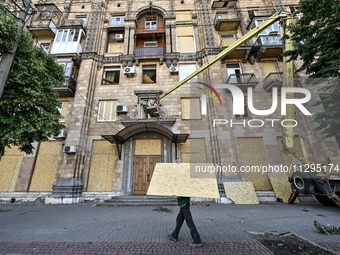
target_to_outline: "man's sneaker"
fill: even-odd
[[[190,243],[189,245],[192,247],[202,247],[202,243]]]
[[[170,233],[168,236],[169,241],[170,240],[176,242],[179,240],[177,239],[175,239]]]

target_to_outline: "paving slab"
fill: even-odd
[[[41,249],[41,254],[48,254],[55,253],[48,247],[60,247],[61,253],[68,254],[65,247],[79,247],[79,255],[88,249],[90,254],[93,250],[91,246],[98,247],[102,244],[103,250],[115,248],[129,244],[135,253],[131,253],[127,250],[120,251],[125,254],[167,254],[167,249],[177,249],[185,254],[194,254],[188,244],[192,241],[188,227],[184,224],[179,236],[180,242],[172,243],[167,240],[167,234],[172,232],[179,209],[177,206],[167,206],[174,211],[170,213],[153,211],[154,207],[150,206],[126,207],[98,207],[88,203],[83,204],[68,205],[0,204],[0,254],[7,254],[11,253],[28,254],[14,249],[22,247],[23,251],[32,244],[38,247],[46,247],[46,251]],[[204,254],[229,254],[236,247],[239,251],[232,254],[265,254],[266,249],[257,243],[247,232],[261,232],[277,234],[293,232],[313,242],[335,249],[340,246],[339,235],[325,235],[318,233],[313,224],[315,219],[322,224],[339,225],[340,219],[340,208],[323,206],[318,204],[307,204],[301,203],[292,205],[281,203],[277,203],[253,205],[215,204],[200,204],[191,206],[194,221],[204,243]],[[154,249],[154,251],[148,251],[137,247],[144,247],[144,244],[148,244],[149,249]],[[220,247],[225,253],[214,251]],[[253,249],[264,251],[252,253]]]

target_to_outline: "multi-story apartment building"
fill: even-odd
[[[226,1],[194,0],[129,0],[53,1],[34,1],[36,12],[26,24],[34,39],[48,54],[55,54],[57,62],[64,66],[66,80],[62,87],[55,87],[61,103],[62,122],[66,130],[47,141],[36,145],[33,155],[27,155],[15,149],[7,150],[0,162],[0,189],[2,196],[9,192],[25,192],[34,196],[49,195],[49,202],[78,202],[84,197],[146,194],[155,164],[159,162],[204,162],[235,167],[257,165],[276,165],[291,164],[281,150],[282,125],[258,124],[267,119],[277,119],[281,115],[279,109],[264,118],[250,113],[246,106],[244,115],[233,115],[232,109],[233,99],[229,90],[218,90],[223,104],[217,105],[200,90],[196,89],[197,81],[212,85],[221,84],[233,84],[242,89],[247,97],[247,88],[253,88],[254,105],[260,109],[270,109],[272,98],[272,87],[282,87],[283,60],[281,56],[283,45],[279,32],[280,23],[276,23],[183,86],[164,98],[153,117],[146,112],[147,105],[151,105],[157,97],[171,88],[235,41],[278,11],[294,12],[298,0],[230,0]],[[335,138],[324,138],[312,129],[316,128],[311,118],[297,111],[296,116],[298,123],[297,133],[304,137],[308,157],[317,162],[340,162],[339,147]],[[267,174],[253,176],[244,174],[240,177],[253,182],[256,191],[272,192],[273,188]],[[213,126],[213,119],[224,119],[242,124]],[[240,176],[230,173],[222,173],[221,180]],[[310,87],[314,100],[321,96]],[[323,109],[313,109],[310,103],[305,106],[312,112]],[[250,120],[254,120],[253,127],[246,125]],[[299,148],[298,136],[296,142]]]

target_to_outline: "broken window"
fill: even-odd
[[[143,83],[156,83],[156,65],[151,65],[149,66],[143,66]]]

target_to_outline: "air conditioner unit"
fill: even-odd
[[[115,37],[115,39],[120,41],[123,40],[124,36],[123,34],[116,34]]]
[[[125,105],[117,105],[116,109],[117,113],[124,113],[128,112],[128,107]]]
[[[135,71],[134,67],[125,67],[124,70],[124,74],[134,74],[135,72]]]
[[[76,146],[65,146],[63,151],[65,151],[63,152],[69,154],[76,153],[77,149],[76,150]]]
[[[62,139],[66,137],[66,131],[65,130],[61,130],[59,134],[55,134],[53,137],[53,138],[58,139]]]
[[[179,72],[179,68],[176,66],[172,66],[174,67],[170,67],[170,72],[173,73],[178,73]]]

